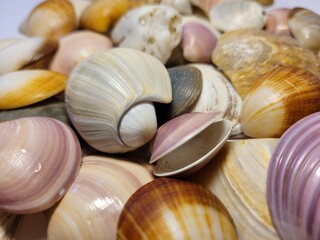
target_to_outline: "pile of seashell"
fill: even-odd
[[[320,238],[320,15],[306,8],[279,8],[268,10],[273,0],[46,0],[38,4],[29,14],[19,29],[26,37],[22,39],[0,39],[0,239],[7,239],[213,239],[251,239],[316,240]]]

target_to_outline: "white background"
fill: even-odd
[[[25,37],[19,33],[19,27],[21,23],[26,17],[33,7],[39,3],[43,0],[0,0],[0,39],[6,38],[19,37]],[[305,7],[310,9],[320,14],[320,0],[274,0],[274,5],[270,8],[281,7],[289,7],[289,8],[298,6],[301,7]]]

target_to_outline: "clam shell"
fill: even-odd
[[[266,15],[267,20],[266,23],[266,31],[269,32],[277,34],[291,35],[288,24],[288,20],[290,9],[288,8],[276,8],[267,12]]]
[[[75,127],[83,138],[93,147],[100,151],[113,153],[118,152],[126,152],[139,148],[135,143],[134,146],[126,145],[122,140],[127,137],[118,134],[119,130],[126,131],[122,126],[122,120],[127,112],[134,106],[139,103],[146,103],[149,113],[150,111],[150,105],[146,102],[156,102],[169,103],[172,99],[172,94],[170,78],[168,72],[162,63],[154,57],[134,49],[115,48],[95,55],[83,61],[74,69],[69,78],[68,84],[65,91],[66,97],[66,105],[69,116]],[[129,133],[140,137],[148,136],[142,145],[148,142],[157,129],[153,128],[151,134],[147,132],[150,130],[148,115],[155,121],[155,114],[149,114],[142,118],[141,111],[134,118],[138,120],[138,126],[130,126],[130,129],[134,129],[136,133]]]
[[[192,14],[192,8],[191,4],[189,0],[161,0],[160,4],[165,4],[170,6],[176,9],[180,14],[184,15],[188,15]]]
[[[48,239],[116,239],[117,224],[120,213],[125,203],[136,190],[153,179],[151,173],[140,164],[128,161],[122,158],[116,158],[97,156],[88,156],[83,158],[79,174],[64,197],[50,214],[48,229]]]
[[[36,103],[62,92],[65,88],[67,80],[66,76],[62,74],[46,70],[22,70],[8,73],[0,76],[0,87],[1,91],[0,96],[0,109],[11,109],[30,105],[31,104]]]
[[[280,239],[272,223],[272,220],[268,210],[266,188],[267,174],[270,158],[279,140],[277,139],[248,139],[246,140],[239,140],[227,142],[218,154],[206,167],[189,177],[189,179],[209,189],[222,201],[232,217],[234,221],[238,234],[239,240],[274,239]]]
[[[214,7],[210,10],[209,15],[210,22],[213,27],[223,32],[231,31],[235,30],[244,29],[261,29],[264,27],[266,20],[265,14],[262,5],[256,2],[252,1],[244,1],[234,0],[232,1],[225,1]]]
[[[110,38],[104,35],[90,31],[86,30],[80,31],[75,31],[64,36],[59,39],[59,46],[58,50],[55,54],[50,65],[50,70],[58,72],[69,75],[73,68],[80,62],[92,55],[99,52],[112,48],[113,44]]]
[[[292,8],[289,14],[289,18],[288,22],[290,30],[294,37],[295,37],[302,47],[309,49],[317,53],[320,49],[320,15],[310,10],[302,8]]]
[[[153,172],[157,176],[185,175],[190,174],[198,170],[207,164],[218,152],[228,139],[231,132],[232,126],[231,122],[227,120],[221,121],[217,121],[216,118],[217,113],[213,112],[209,113],[193,113],[185,114],[171,120],[163,125],[159,128],[151,146],[151,154],[150,163],[158,161]]]
[[[125,15],[121,17],[115,26],[112,32],[111,37],[113,41],[117,46],[137,49],[156,57],[163,63],[166,63],[175,47],[180,43],[182,36],[182,23],[181,25],[182,17],[174,8],[164,5],[146,5],[144,6],[135,8],[127,11]]]
[[[250,137],[279,137],[294,123],[304,117],[320,110],[320,105],[319,101],[320,95],[320,79],[309,72],[300,68],[290,67],[279,67],[261,76],[244,100],[240,121],[243,132]]]
[[[318,58],[312,51],[302,48],[298,44],[293,38],[283,35],[278,35],[256,30],[239,30],[237,31],[227,32],[220,37],[217,45],[212,54],[212,62],[219,67],[230,80],[236,90],[243,99],[250,90],[255,80],[259,79],[261,75],[269,71],[278,66],[293,66],[302,68],[307,70],[318,76],[319,76],[320,63]]]
[[[61,199],[77,175],[80,166],[81,158],[81,151],[79,142],[76,136],[70,127],[59,121],[51,118],[41,117],[29,117],[0,123],[1,142],[0,161],[1,170],[0,185],[0,209],[12,213],[31,213],[40,211],[49,208]]]
[[[291,127],[284,133],[276,147],[271,158],[268,172],[267,183],[268,203],[272,218],[278,232],[282,239],[296,240],[301,239],[315,240],[319,238],[320,232],[319,226],[320,222],[319,213],[319,191],[320,187],[319,176],[319,152],[320,144],[319,140],[320,128],[320,117],[319,113],[314,113],[300,120]]]
[[[126,203],[121,213],[119,220],[117,234],[118,239],[215,239],[237,239],[237,234],[230,216],[227,210],[219,200],[211,192],[200,185],[193,183],[166,178],[159,178],[145,185],[135,192]]]

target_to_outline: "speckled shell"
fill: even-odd
[[[259,79],[248,94],[244,100],[241,116],[240,120],[243,132],[250,137],[279,137],[292,125],[297,121],[306,116],[320,110],[320,79],[309,72],[300,68],[290,67],[279,67],[268,72]]]
[[[269,32],[277,34],[291,35],[288,24],[288,18],[290,10],[289,8],[277,8],[267,11],[266,16],[267,20],[266,21],[266,31]]]
[[[53,205],[63,197],[77,175],[80,166],[81,158],[81,151],[79,142],[76,136],[70,127],[59,121],[51,118],[43,117],[29,117],[0,123],[0,144],[1,148],[0,153],[0,168],[1,172],[0,183],[0,209],[12,213],[32,213],[47,209]]]
[[[312,51],[302,48],[298,44],[293,38],[283,35],[276,35],[262,31],[254,30],[239,30],[237,31],[227,32],[220,37],[217,45],[212,54],[212,62],[219,67],[231,81],[234,87],[240,95],[244,98],[250,90],[255,80],[260,78],[262,74],[267,72],[280,65],[285,66],[293,66],[305,69],[319,76],[320,63],[318,58]]]
[[[125,205],[121,213],[118,225],[117,239],[121,240],[126,239],[134,240],[139,239],[152,239],[156,240],[169,239],[237,239],[237,234],[230,216],[227,210],[217,197],[208,190],[200,185],[193,183],[166,178],[159,178],[143,186],[132,195]]]
[[[210,189],[225,205],[233,219],[239,236],[239,240],[249,240],[266,239],[271,240],[280,239],[272,223],[272,220],[268,210],[266,189],[267,173],[270,159],[279,139],[249,139],[245,140],[239,140],[227,142],[215,158],[204,168],[188,178]]]
[[[71,120],[78,131],[85,140],[93,147],[104,152],[125,152],[136,149],[151,140],[156,131],[157,126],[155,113],[152,112],[152,106],[149,104],[147,109],[139,108],[142,103],[146,106],[148,102],[156,102],[169,103],[172,99],[172,94],[170,78],[168,72],[162,63],[154,57],[134,49],[114,48],[95,55],[81,62],[71,73],[65,93],[66,97],[66,107]],[[133,143],[135,138],[141,138],[138,144],[129,145],[124,142],[125,135],[121,134],[123,124],[130,128],[126,128],[132,136]],[[134,107],[137,111],[129,111]],[[128,117],[128,112],[133,114]],[[127,126],[124,122],[128,122]]]
[[[264,27],[266,20],[265,14],[262,5],[256,2],[247,0],[247,1],[231,0],[229,1],[225,1],[214,7],[210,10],[209,15],[210,22],[214,28],[224,32],[242,29],[261,29]]]
[[[153,179],[152,174],[146,168],[139,164],[122,158],[115,158],[99,156],[88,156],[83,158],[81,169],[77,177],[64,197],[49,215],[48,240],[55,239],[116,239],[117,224],[120,213],[124,205],[131,195],[139,188]]]
[[[180,14],[172,7],[164,5],[147,5],[135,8],[126,12],[126,14],[119,19],[112,32],[111,37],[113,41],[117,46],[137,49],[156,57],[163,63],[166,63],[175,47],[180,43],[182,36],[182,23],[181,25],[182,18]]]

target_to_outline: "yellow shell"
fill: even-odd
[[[293,124],[304,117],[320,110],[320,79],[307,71],[296,67],[280,67],[268,72],[259,79],[244,100],[242,111],[240,118],[242,129],[245,134],[251,137],[279,137]]]

